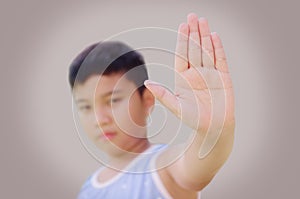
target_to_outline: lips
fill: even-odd
[[[116,135],[116,133],[114,132],[104,132],[100,135],[100,139],[109,140],[113,139]]]

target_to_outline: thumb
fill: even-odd
[[[180,112],[180,110],[179,101],[177,97],[162,85],[156,82],[150,80],[146,80],[144,83],[144,84],[146,87],[154,96],[156,98],[166,107],[177,116],[179,116]]]

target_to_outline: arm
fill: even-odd
[[[160,160],[167,159],[174,151],[183,150],[189,145],[188,149],[184,153],[177,161],[166,169],[168,174],[177,184],[186,189],[191,190],[198,191],[204,188],[212,179],[227,159],[231,151],[233,145],[234,129],[235,124],[234,115],[234,102],[233,91],[224,50],[220,39],[218,35],[210,32],[208,25],[207,20],[202,18],[198,20],[195,14],[188,15],[188,24],[181,24],[179,27],[176,50],[175,61],[175,93],[173,94],[163,87],[150,81],[144,83],[158,100],[195,131],[195,136],[185,144],[173,147],[160,156]]]

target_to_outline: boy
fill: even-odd
[[[198,17],[194,14],[188,14],[188,23],[179,25],[175,59],[175,94],[172,93],[159,84],[149,80],[142,56],[125,44],[118,42],[104,42],[92,45],[79,54],[71,65],[69,78],[74,98],[84,130],[95,144],[109,156],[108,162],[91,176],[83,186],[79,194],[78,199],[89,198],[141,198],[145,199],[160,198],[200,198],[200,191],[210,182],[229,156],[233,145],[234,125],[233,91],[223,48],[220,39],[217,34],[210,32],[206,19]],[[155,97],[172,112],[195,131],[194,137],[188,142],[181,145],[169,147],[165,145],[151,145],[147,137],[147,118],[152,109]],[[181,156],[177,156],[180,151],[185,151]]]

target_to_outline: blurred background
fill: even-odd
[[[184,1],[169,0],[161,1],[154,0],[150,1],[83,1],[75,0],[45,1],[30,0],[26,1],[0,0],[0,13],[1,35],[0,39],[1,75],[0,81],[1,89],[1,137],[0,198],[71,198],[75,198],[82,184],[91,173],[99,167],[99,163],[86,150],[79,138],[73,116],[72,99],[67,78],[69,65],[76,54],[89,44],[112,37],[122,32],[143,27],[160,27],[168,30],[156,31],[154,35],[147,31],[143,36],[131,35],[133,46],[147,47],[152,44],[155,48],[165,43],[170,50],[176,46],[174,32],[180,23],[185,21],[188,13],[193,12],[208,19],[211,29],[221,36],[227,55],[234,86],[236,102],[236,125],[234,149],[227,162],[214,179],[202,192],[202,199],[299,198],[298,180],[300,176],[299,140],[299,107],[300,95],[298,86],[300,69],[299,60],[299,2],[290,0],[282,1],[255,0],[251,1],[240,0]],[[153,70],[149,77],[172,80],[162,76],[158,70]],[[169,56],[162,56],[162,63],[172,65]],[[159,55],[152,53],[152,57],[147,59],[159,60]],[[123,37],[124,41],[130,37]]]

